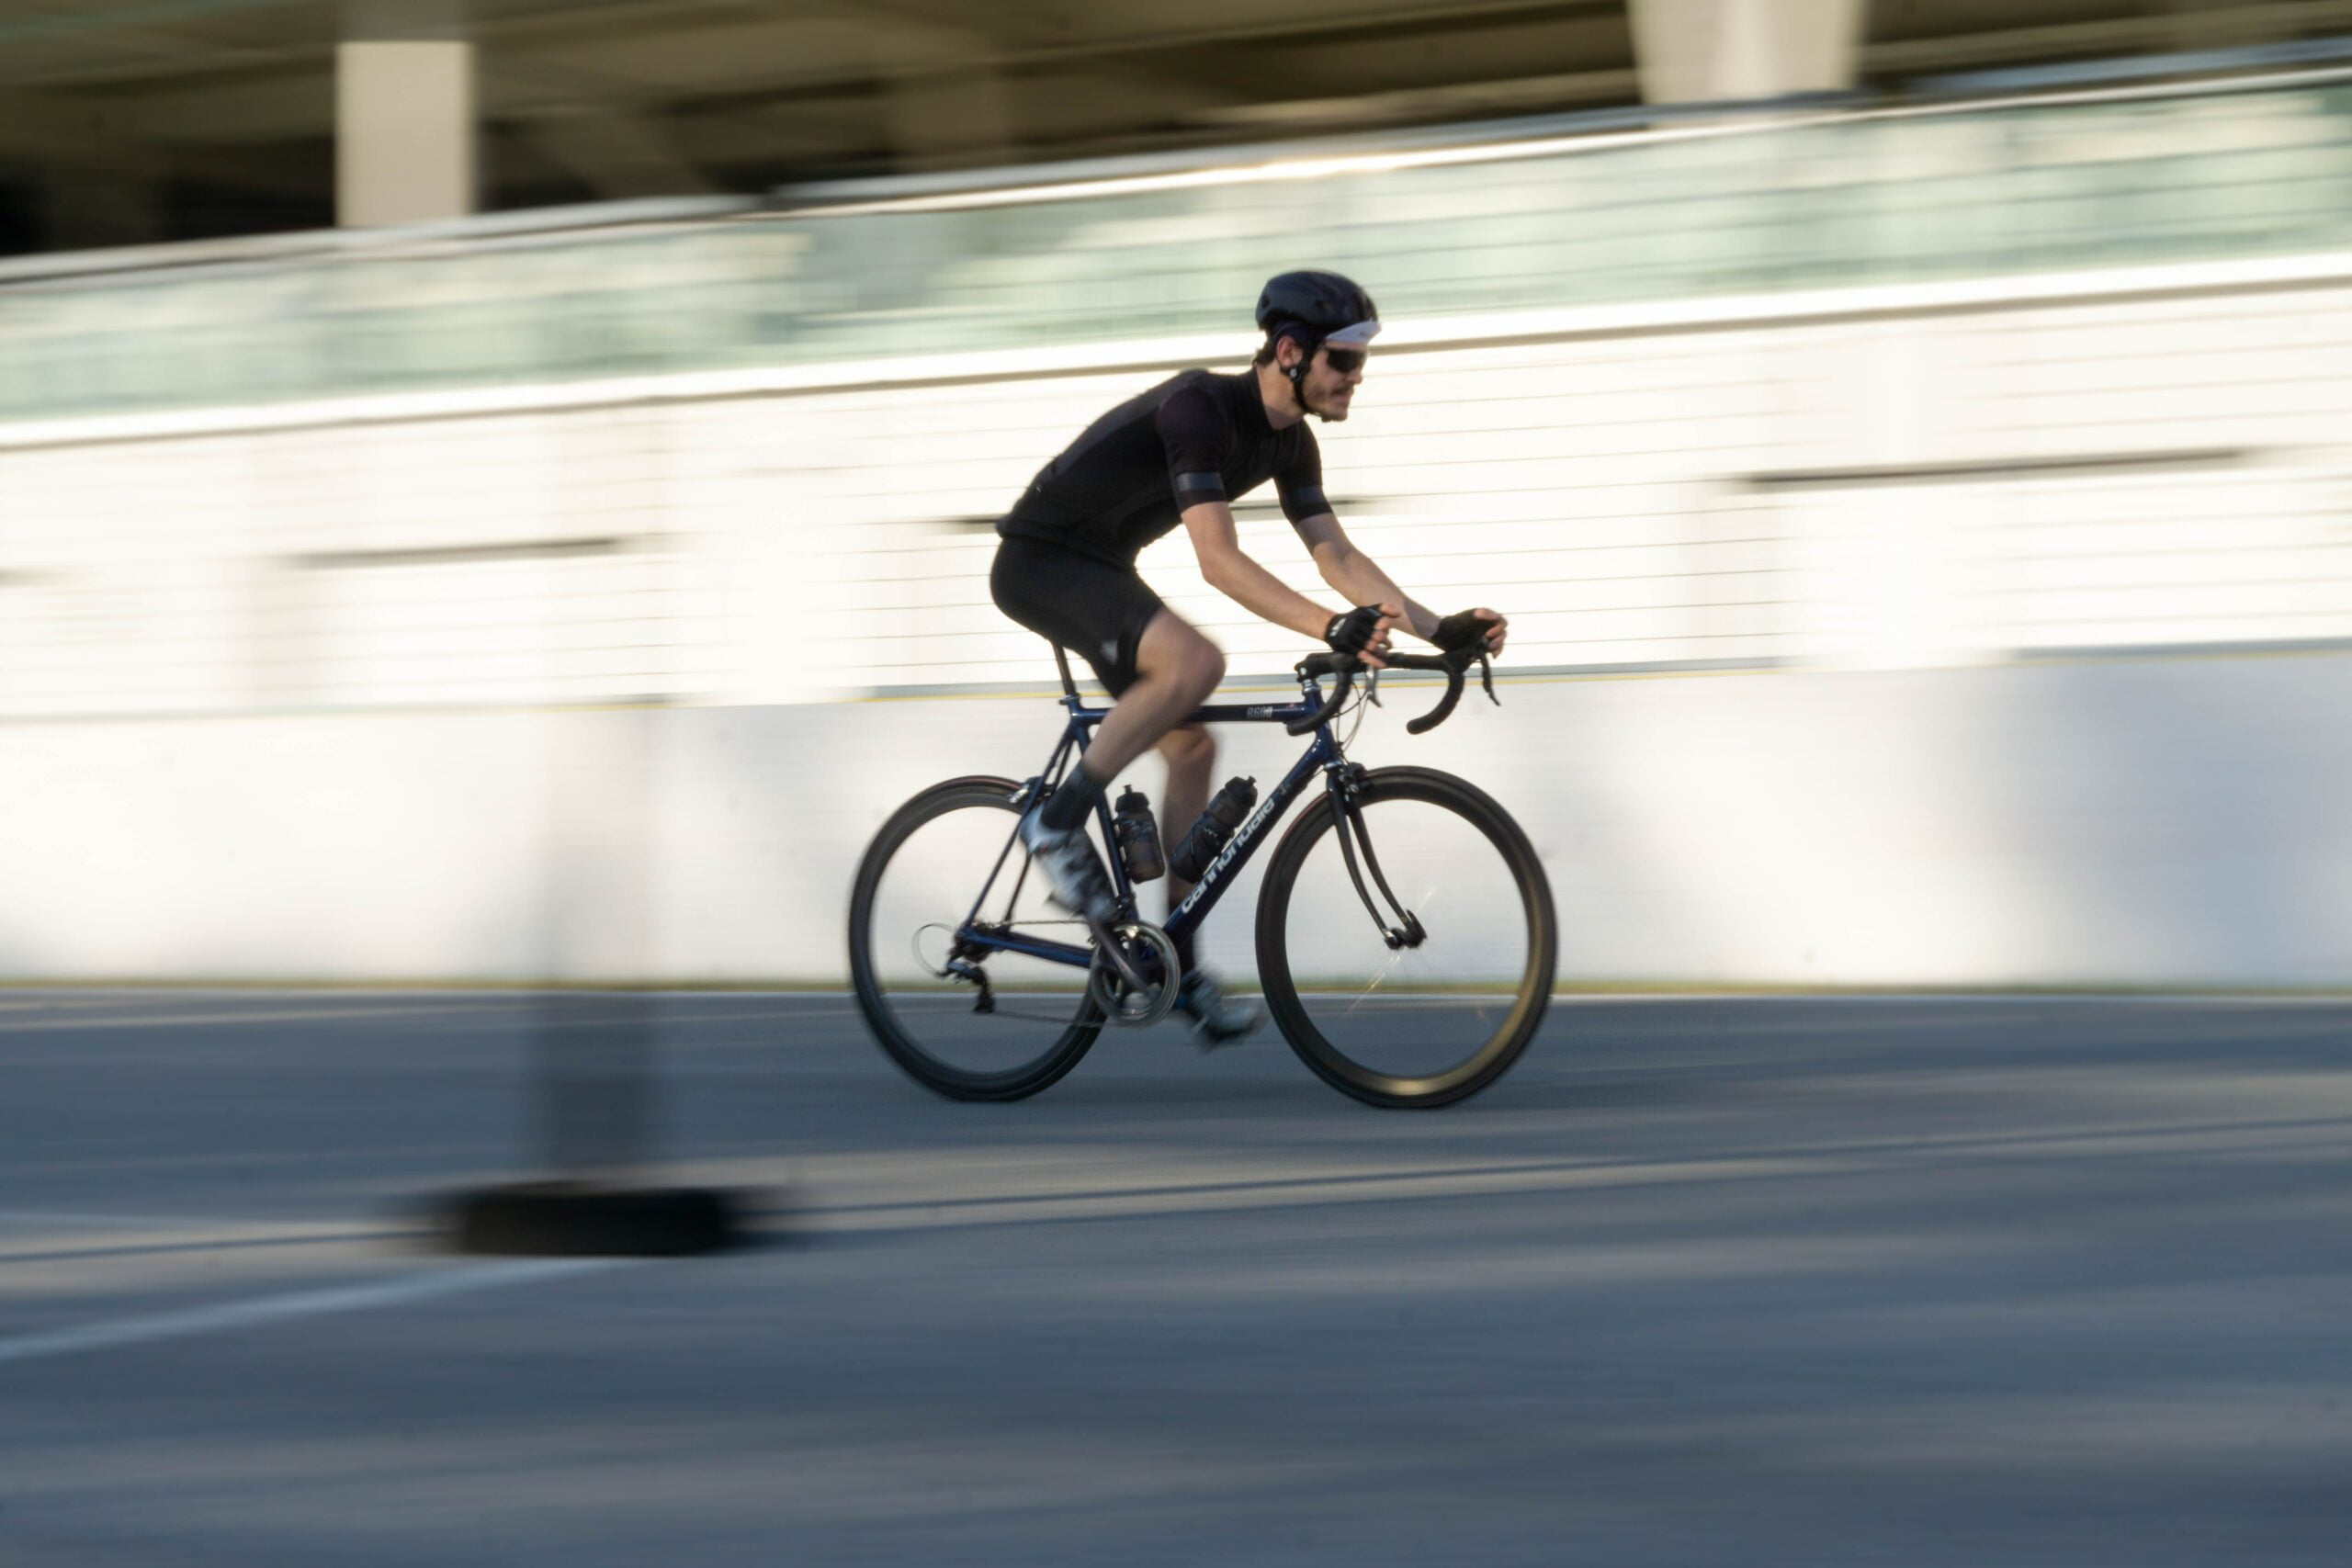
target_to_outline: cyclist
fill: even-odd
[[[1172,840],[1205,809],[1216,744],[1204,728],[1183,722],[1214,691],[1226,671],[1222,651],[1167,607],[1136,571],[1138,552],[1182,521],[1205,581],[1257,615],[1380,668],[1396,626],[1449,650],[1483,640],[1489,653],[1503,649],[1506,618],[1484,607],[1441,617],[1411,599],[1346,536],[1323,491],[1319,451],[1305,416],[1344,422],[1380,322],[1369,295],[1332,272],[1295,271],[1271,278],[1259,298],[1255,321],[1265,335],[1250,369],[1232,376],[1190,368],[1109,411],[1046,467],[1002,520],[990,582],[994,601],[1012,620],[1083,657],[1115,701],[1082,759],[1046,798],[1033,804],[1019,829],[1059,904],[1101,924],[1114,916],[1114,889],[1083,829],[1107,787],[1134,759],[1156,746],[1169,770],[1160,819]],[[1293,590],[1239,549],[1230,501],[1269,479],[1327,584],[1353,606],[1336,613]],[[1180,948],[1184,975],[1178,1004],[1209,1045],[1239,1037],[1260,1021],[1255,1006],[1230,997]],[[1170,874],[1170,908],[1190,890]]]

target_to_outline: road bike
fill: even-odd
[[[915,795],[885,823],[862,857],[850,900],[849,959],[857,1001],[882,1050],[920,1084],[958,1100],[1012,1100],[1042,1091],[1071,1070],[1107,1026],[1145,1029],[1168,1016],[1181,987],[1176,939],[1201,929],[1294,802],[1322,784],[1275,847],[1258,894],[1257,975],[1271,1018],[1298,1056],[1327,1083],[1373,1106],[1415,1108],[1453,1104],[1495,1083],[1536,1036],[1552,991],[1556,919],[1543,865],[1524,833],[1497,801],[1464,779],[1423,766],[1364,767],[1349,760],[1335,723],[1378,698],[1379,671],[1329,651],[1298,661],[1296,702],[1206,705],[1191,723],[1281,723],[1291,736],[1312,736],[1305,753],[1241,822],[1160,926],[1144,920],[1128,867],[1115,847],[1108,791],[1093,823],[1118,901],[1115,919],[1095,927],[1052,906],[1014,831],[1023,809],[1073,766],[1110,708],[1086,704],[1057,647],[1067,721],[1044,770],[1025,782],[988,775],[952,778]],[[1389,654],[1390,671],[1442,672],[1446,692],[1408,731],[1425,735],[1453,714],[1473,663],[1492,700],[1491,665],[1476,648],[1440,655]]]

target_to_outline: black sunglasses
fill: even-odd
[[[1327,345],[1324,351],[1328,364],[1335,371],[1342,375],[1352,374],[1363,366],[1367,357],[1367,351],[1360,348],[1344,348]]]

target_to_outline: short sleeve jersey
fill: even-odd
[[[1182,510],[1205,502],[1230,501],[1272,479],[1285,514],[1294,525],[1330,510],[1323,491],[1318,446],[1304,420],[1277,432],[1268,421],[1254,371],[1227,376],[1192,368],[1104,413],[1043,469],[997,527],[1001,535],[1046,540],[1115,564],[1131,565],[1143,547],[1173,528]]]

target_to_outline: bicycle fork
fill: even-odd
[[[1427,937],[1418,917],[1406,908],[1386,882],[1363,817],[1353,801],[1362,768],[1351,762],[1332,784],[1331,793],[1343,859],[1355,890],[1388,950],[1419,947]],[[1382,897],[1396,917],[1397,924],[1392,927],[1366,886],[1363,872],[1367,867]]]

